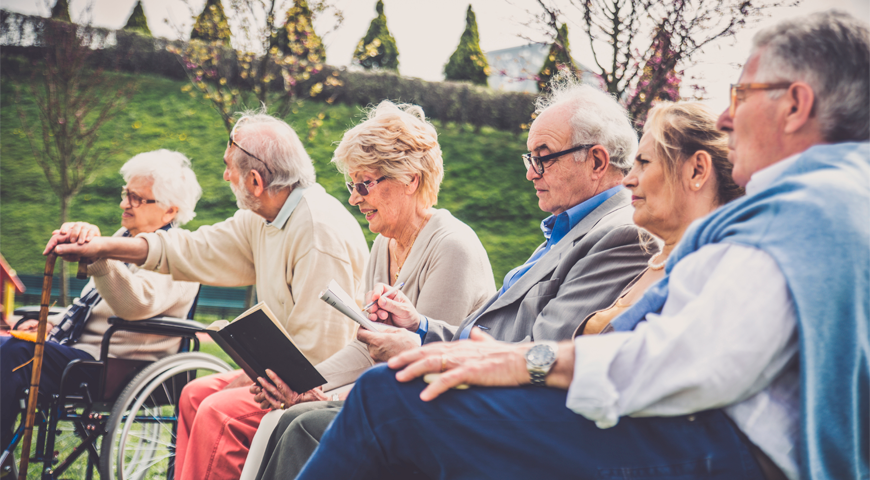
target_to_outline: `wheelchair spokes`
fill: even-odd
[[[105,479],[114,478],[121,480],[140,480],[172,477],[174,467],[175,439],[177,428],[178,400],[184,385],[200,375],[229,371],[230,367],[225,363],[209,355],[197,352],[190,352],[172,356],[152,364],[137,375],[115,402],[107,429],[109,433],[103,441],[100,463],[101,477]]]

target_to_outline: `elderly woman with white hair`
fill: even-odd
[[[130,321],[144,320],[156,316],[185,317],[193,304],[199,284],[182,281],[115,260],[98,259],[89,266],[88,273],[92,277],[73,306],[55,320],[57,325],[49,324],[50,334],[45,346],[40,393],[57,393],[62,372],[70,361],[78,359],[92,361],[99,357],[103,334],[109,329],[109,317],[118,316]],[[126,184],[121,191],[122,227],[114,236],[131,236],[179,226],[195,217],[194,208],[201,195],[201,189],[186,157],[180,153],[167,150],[158,150],[133,156],[120,170]],[[14,335],[22,338],[0,337],[0,375],[3,379],[3,387],[0,391],[2,415],[2,448],[6,448],[11,439],[13,425],[20,408],[16,400],[28,383],[31,370],[27,368],[14,369],[33,357],[34,343],[23,339],[35,328],[36,320],[31,320],[20,325]],[[111,339],[108,356],[146,360],[154,360],[177,351],[180,340],[163,336],[118,331]],[[83,222],[64,223],[55,233],[68,236],[70,241],[84,243],[100,235],[99,227]]]
[[[333,163],[348,178],[349,202],[364,214],[371,231],[377,233],[363,279],[368,291],[379,285],[404,285],[401,290],[416,306],[419,311],[437,318],[463,318],[476,310],[496,291],[492,270],[485,250],[473,230],[446,210],[435,208],[444,170],[437,134],[420,107],[384,101],[369,111],[366,120],[345,133],[334,154]],[[270,413],[262,421],[244,469],[242,479],[254,478],[266,447],[266,461],[260,469],[258,478],[294,477],[289,471],[274,471],[285,459],[267,460],[277,451],[302,463],[317,445],[315,437],[306,444],[295,444],[289,449],[275,446],[287,426],[301,412],[325,411],[328,418],[334,409],[338,409],[352,382],[367,369],[390,352],[379,351],[384,345],[355,341],[316,367],[330,382],[322,388],[296,395],[277,376],[272,379],[275,385],[264,382],[266,391],[255,386],[251,389],[263,408],[283,408],[295,405],[281,418],[282,409]],[[405,330],[407,342],[420,345],[420,337]],[[359,336],[363,339],[366,332],[360,328]]]

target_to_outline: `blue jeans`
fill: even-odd
[[[21,410],[19,400],[23,395],[23,391],[29,387],[32,370],[32,363],[13,372],[15,368],[33,358],[35,344],[8,336],[0,336],[0,378],[2,382],[0,389],[0,451],[4,450],[11,442],[16,418]],[[74,348],[46,341],[39,387],[40,394],[54,394],[59,393],[61,376],[67,364],[74,359],[93,361],[93,357],[89,354]]]
[[[395,381],[393,370],[381,365],[372,369],[360,378],[340,413],[322,438],[320,445],[297,479],[340,478],[345,479],[406,478],[408,472],[418,471],[430,478],[444,479],[577,478],[612,479],[645,478],[685,480],[694,479],[764,479],[750,451],[749,444],[720,409],[678,417],[621,418],[615,427],[603,429],[566,408],[566,391],[536,387],[510,388],[476,388],[450,391],[428,404],[418,399],[424,384],[419,380],[405,384]]]

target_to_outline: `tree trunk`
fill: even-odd
[[[68,263],[61,259],[60,284],[60,304],[63,306],[67,306],[69,302]],[[70,201],[70,196],[60,196],[61,203],[60,226],[67,222],[68,214],[68,208]]]

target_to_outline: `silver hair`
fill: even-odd
[[[255,170],[262,176],[266,189],[273,193],[291,187],[306,187],[314,184],[316,179],[315,170],[311,160],[294,130],[286,123],[261,111],[254,112],[244,112],[234,126],[232,132],[233,136],[238,131],[245,131],[241,138],[234,138],[244,150],[258,158],[254,158],[237,148],[233,149],[232,161],[240,173]]]
[[[197,201],[201,198],[202,190],[191,167],[191,161],[183,154],[165,149],[162,149],[139,154],[133,157],[122,166],[120,173],[128,184],[134,177],[147,178],[153,179],[152,192],[159,205],[166,207],[177,207],[178,211],[171,224],[175,226],[183,225],[195,217],[195,208]]]
[[[758,68],[754,82],[805,81],[813,90],[815,97],[813,110],[818,119],[822,134],[827,142],[864,141],[870,139],[870,44],[870,32],[868,24],[844,12],[832,10],[784,21],[758,32],[753,39],[753,55],[758,54]],[[785,94],[783,89],[767,93],[773,99]]]
[[[550,80],[549,93],[538,97],[536,101],[536,115],[556,105],[570,104],[574,111],[571,120],[573,144],[595,144],[602,145],[610,155],[610,164],[626,173],[630,170],[638,145],[637,133],[633,128],[626,109],[620,105],[613,96],[591,86],[581,84],[571,72],[561,71]],[[575,152],[575,161],[585,158],[585,151]]]

